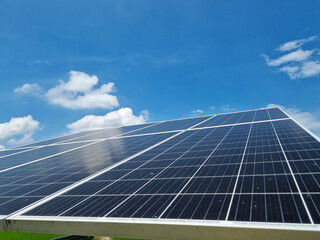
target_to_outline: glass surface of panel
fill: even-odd
[[[278,108],[271,108],[273,109],[268,109],[269,114],[271,119],[277,119],[288,118],[288,117],[283,111]]]
[[[148,123],[150,124],[143,124],[128,126],[114,128],[106,129],[102,129],[99,131],[92,134],[84,134],[84,136],[81,136],[74,139],[67,140],[66,142],[79,141],[83,141],[101,139],[106,139],[112,137],[120,136],[128,132],[133,132],[133,133],[137,130],[142,128],[146,128],[149,126],[153,125],[153,123]]]
[[[23,164],[52,155],[59,154],[62,152],[86,145],[87,143],[83,142],[81,143],[64,144],[58,145],[41,147],[41,148],[30,149],[22,152],[18,152],[17,154],[6,156],[0,158],[0,170],[2,170],[13,167],[18,165]]]
[[[106,168],[165,139],[166,138],[173,135],[173,133],[166,133],[162,134],[154,134],[154,135],[107,140],[69,152],[59,155],[51,157],[41,161],[0,173],[0,186],[3,188],[0,197],[7,200],[0,204],[0,214],[9,214],[5,207],[9,203],[11,211],[17,211],[21,206],[20,202],[15,206],[9,202],[15,202],[17,198],[39,199],[39,197],[44,197],[56,192],[66,187]],[[126,189],[130,186],[125,184],[121,185]],[[26,203],[31,204],[30,199]]]
[[[212,116],[205,116],[203,117],[191,118],[187,119],[175,120],[162,122],[158,124],[139,130],[124,135],[134,135],[151,133],[158,132],[162,132],[180,130],[187,129],[211,117]]]

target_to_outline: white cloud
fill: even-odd
[[[310,57],[313,54],[314,50],[302,50],[300,49],[282,56],[276,59],[272,60],[270,60],[268,56],[265,56],[266,61],[269,66],[278,66],[285,63],[292,62],[299,62],[304,61]]]
[[[119,104],[116,96],[110,94],[114,89],[114,83],[110,82],[108,84],[104,84],[99,88],[94,88],[98,83],[98,77],[94,75],[91,76],[83,72],[73,71],[69,72],[70,77],[68,82],[60,81],[59,85],[49,90],[45,95],[49,103],[55,105],[59,105],[67,108],[76,109],[101,108],[107,109],[111,109],[119,106]]]
[[[300,108],[294,107],[286,107],[276,104],[268,104],[267,107],[280,107],[297,121],[314,133],[319,136],[320,136],[320,116],[319,114],[302,111]]]
[[[21,87],[14,89],[14,92],[20,94],[22,94],[37,95],[41,94],[42,90],[41,86],[39,84],[35,83],[31,84],[27,83],[25,85],[24,83]]]
[[[194,109],[191,113],[191,116],[199,116],[203,114],[205,112],[203,110],[199,109],[195,110]]]
[[[0,142],[4,144],[4,143],[12,145],[28,143],[33,141],[32,137],[35,131],[40,129],[40,125],[38,121],[34,120],[30,114],[29,116],[25,117],[11,118],[12,119],[8,122],[2,123],[0,125]]]
[[[145,123],[148,119],[148,115],[149,115],[148,111],[142,111],[140,115],[138,116],[133,115],[133,112],[131,108],[122,108],[116,111],[112,111],[102,116],[92,115],[88,115],[82,118],[77,121],[67,125],[68,128],[73,132],[103,128],[113,127],[129,125]]]
[[[304,63],[301,69],[301,72],[304,77],[307,77],[319,74],[320,72],[320,61],[309,61]]]
[[[285,43],[279,46],[280,47],[276,50],[282,51],[286,51],[293,50],[299,48],[304,44],[307,42],[313,41],[313,40],[317,39],[317,36],[312,36],[306,39],[301,39],[288,42]]]
[[[97,76],[93,75],[89,75],[83,72],[75,71],[69,71],[70,78],[67,82],[60,80],[58,85],[44,93],[41,87],[36,83],[31,84],[27,83],[20,87],[13,90],[15,93],[32,95],[40,97],[46,100],[49,104],[56,105],[72,109],[91,109],[95,108],[112,109],[119,106],[118,100],[116,96],[109,94],[114,91],[114,83],[110,82],[106,84],[102,84],[99,89],[99,87],[97,87],[99,80]]]
[[[278,48],[279,51],[286,51],[295,50],[291,52],[281,56],[275,59],[271,59],[266,55],[262,55],[265,59],[268,66],[277,67],[278,72],[283,72],[287,74],[292,79],[305,78],[315,76],[320,74],[320,53],[319,49],[315,48],[308,50],[304,50],[300,47],[307,42],[318,39],[316,36],[309,37],[311,38],[297,40],[285,43]]]
[[[279,71],[287,73],[291,79],[304,78],[305,78],[313,76],[320,74],[320,61],[307,61],[299,66],[285,66],[280,68]]]
[[[0,145],[0,150],[5,150],[5,146],[4,145]]]

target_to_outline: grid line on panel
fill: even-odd
[[[183,191],[191,181],[194,177],[200,170],[201,168],[213,154],[218,147],[220,146],[223,141],[228,135],[233,128],[232,126],[222,139],[212,152],[209,155],[205,160],[199,167],[195,172],[189,179],[187,182],[179,192],[174,198],[167,206],[162,212],[159,216],[158,219],[160,219],[163,215],[170,207],[173,203]]]
[[[309,134],[319,142],[320,142],[320,138],[312,132],[309,129],[302,125],[297,121],[293,118],[281,108],[279,108],[282,112],[286,114],[289,118],[290,119],[294,122]]]
[[[251,177],[256,176],[260,177],[277,176],[291,176],[291,173],[273,173],[271,174],[240,174],[239,177]],[[173,179],[171,180],[178,179],[188,179],[189,177],[184,176],[181,176],[177,177],[158,177],[157,179],[162,180],[169,179],[167,180]],[[227,175],[221,175],[215,175],[212,177],[237,177],[238,175],[231,174]],[[135,178],[131,178],[129,179],[123,179],[126,181],[137,181],[142,179]],[[142,165],[134,169],[130,170],[131,171],[122,176],[124,177],[126,176],[133,171],[139,169],[143,164]],[[110,181],[112,180],[91,180],[91,182],[103,182]],[[197,176],[193,178],[200,178],[198,179],[204,178],[208,178],[208,176]],[[150,168],[150,170],[157,169],[164,169],[162,168]],[[303,173],[300,175],[311,175],[308,173]],[[196,165],[198,166],[190,166],[193,167],[200,167],[200,165]],[[316,172],[315,174],[320,174],[320,172]],[[69,183],[67,182],[58,182],[61,183]],[[146,169],[146,170],[149,168],[143,168],[143,170]],[[19,184],[15,184],[15,185],[20,186]],[[149,160],[148,162],[145,163],[149,163]],[[11,186],[14,185],[13,183]]]
[[[184,119],[182,120],[169,121],[165,121],[160,124],[146,129],[146,132],[144,129],[140,130],[136,130],[138,131],[133,134],[136,135],[150,133],[164,131],[173,131],[173,130],[177,131],[182,130],[186,130],[198,125],[200,120],[200,123],[202,123],[209,119],[210,119],[215,116],[200,116],[202,117]],[[133,135],[131,134],[125,134],[126,136],[129,135]]]
[[[297,192],[291,193],[293,192],[270,192],[266,193],[260,192],[262,193],[235,193],[235,196],[244,195],[264,195],[262,196],[271,195],[287,195],[298,194]],[[232,195],[232,193],[225,192],[213,193],[202,192],[199,192],[195,193],[181,193],[180,196],[185,196],[183,195],[190,196],[197,195],[201,196],[206,195],[210,196],[219,195]],[[176,196],[176,193],[137,193],[133,196],[160,196],[165,195]],[[93,196],[125,196],[129,197],[132,195],[129,193],[119,193],[115,194],[97,194]],[[58,197],[87,197],[90,195],[62,195]],[[320,194],[320,192],[311,193],[314,195],[315,194]],[[31,196],[34,197],[43,197],[41,196]],[[303,194],[309,194],[304,192],[303,192]],[[58,215],[60,216],[64,213],[62,213]],[[69,210],[72,208],[68,209]]]
[[[97,140],[99,141],[92,142],[88,144],[73,148],[65,151],[59,152],[55,154],[51,155],[41,158],[37,159],[21,164],[11,167],[10,167],[6,169],[0,170],[0,173],[8,171],[14,169],[31,164],[37,162],[45,160],[51,157],[57,156],[62,154],[66,153],[82,148],[98,143],[103,141],[105,140]]]
[[[122,127],[109,128],[107,129],[101,129],[101,133],[100,131],[99,133],[97,129],[94,133],[89,133],[84,135],[60,141],[48,144],[40,145],[36,145],[32,147],[33,149],[36,148],[48,146],[52,146],[56,145],[73,143],[86,142],[111,139],[116,137],[120,137],[125,134],[129,133],[146,128],[147,128],[158,124],[162,122],[155,122],[157,123],[150,124],[146,126],[126,132],[121,133],[114,136],[110,136],[105,138],[100,138],[87,140],[73,141],[75,140],[99,134],[117,129]],[[134,126],[136,125],[131,125],[127,126],[122,126],[125,127],[129,127]],[[49,140],[54,140],[55,138],[51,139]],[[66,138],[68,136],[67,134]],[[59,138],[61,137],[56,137]],[[42,142],[37,142],[40,143]]]
[[[68,135],[56,137],[49,139],[36,142],[26,145],[19,146],[14,148],[15,149],[26,147],[27,148],[35,148],[39,147],[52,145],[60,143],[67,141],[71,139],[76,139],[81,137],[83,136],[77,136],[79,135],[84,133],[85,134],[84,136],[96,134],[98,130],[88,130],[86,131],[80,132],[68,134]],[[102,131],[107,131],[104,129],[102,129]],[[71,136],[72,136],[74,137],[69,138],[67,138]],[[72,135],[77,135],[75,136]],[[60,139],[62,140],[59,140]]]
[[[180,130],[175,134],[151,146],[146,148],[139,152],[128,157],[123,160],[104,169],[95,174],[93,174],[82,180],[75,183],[70,186],[56,192],[46,197],[41,199],[37,202],[31,204],[21,209],[16,211],[8,216],[9,217],[20,215],[30,210],[39,206],[44,203],[49,201],[74,188],[98,176],[121,164],[126,162],[133,158],[138,156],[145,152],[149,151],[150,149],[154,148],[159,145],[166,142],[187,131],[189,129],[184,129],[186,130]],[[212,118],[213,116],[211,117],[206,119],[197,124],[193,125],[194,126],[195,126]]]
[[[42,146],[40,147],[34,147],[19,151],[9,154],[1,156],[0,155],[0,160],[2,158],[11,156],[26,152],[36,149],[42,148],[46,146]]]
[[[176,159],[170,164],[161,171],[154,176],[150,179],[143,185],[134,192],[135,193],[130,194],[130,197],[127,199],[126,199],[119,204],[114,208],[111,210],[106,214],[103,216],[105,217],[107,216],[123,204],[127,201],[138,192],[145,186],[150,182],[156,178],[173,164],[177,161],[184,155],[186,154],[192,149],[196,146],[204,139],[213,132],[210,132],[201,139],[192,147],[185,152],[181,156]],[[188,137],[188,138],[192,136],[192,135]],[[196,133],[195,131],[194,135]],[[153,159],[149,160],[152,161],[152,160]],[[160,153],[159,155],[161,155]]]
[[[157,125],[161,123],[162,122],[155,122],[157,123],[150,124],[146,126],[140,128],[134,129],[130,131],[121,133],[114,136],[110,136],[105,138],[100,138],[89,140],[83,140],[79,142],[86,141],[92,141],[101,140],[114,139],[123,137],[123,135],[127,134],[140,130]],[[136,125],[130,125],[128,126],[124,126],[115,128],[111,128],[103,130],[102,132],[96,133],[91,134],[82,136],[73,139],[76,139],[77,139],[86,137],[103,133],[104,132],[117,129],[118,128],[122,128],[134,126]],[[61,142],[59,143],[66,143],[73,142],[72,139],[68,139]]]
[[[79,138],[91,136],[97,134],[96,132],[92,133],[86,135],[73,138],[65,140],[55,143],[49,144],[50,145],[55,145],[59,143],[65,143],[70,141],[73,142],[73,140],[79,139]],[[102,129],[101,132],[98,133],[103,133],[111,129]]]
[[[235,193],[235,196],[246,195],[264,195],[262,196],[271,195],[290,195],[294,194],[298,195],[298,192],[270,192],[266,193],[260,192],[262,193]],[[195,193],[181,193],[180,196],[191,196],[195,195],[202,196],[226,195],[232,195],[232,193],[224,192],[213,193],[203,192],[199,192]],[[176,193],[136,193],[135,196],[160,196],[165,195],[176,196]],[[117,193],[115,194],[95,194],[94,197],[113,196],[124,196],[128,197],[132,195],[129,193]],[[63,198],[78,197],[86,198],[90,195],[63,195],[59,196],[59,197]],[[320,194],[320,192],[316,192],[312,193],[302,192],[302,194],[308,194],[313,195]],[[41,198],[44,196],[40,195],[36,195],[34,196],[29,197],[31,198]],[[17,196],[17,198],[25,198],[22,196]],[[58,216],[62,216],[62,212],[61,214],[57,215]],[[2,198],[4,197],[0,197],[0,199]],[[71,208],[67,210],[69,211]],[[81,203],[83,202],[82,200]]]
[[[206,118],[208,119],[205,119],[202,121],[194,125],[193,125],[186,129],[185,130],[193,129],[195,127],[211,119],[215,117],[215,115],[211,115],[213,116]]]
[[[241,170],[245,155],[249,140],[252,128],[252,125],[254,124],[251,124],[249,132],[247,138],[246,145],[245,145],[241,160],[240,165],[237,176],[234,187],[231,198],[228,209],[225,220],[227,221],[229,217],[230,212],[233,201],[237,186],[238,180],[239,182],[239,178],[241,171]],[[255,116],[254,114],[254,116],[253,119]]]
[[[245,125],[249,124],[258,123],[262,123],[267,122],[288,120],[291,118],[283,118],[279,119],[263,120],[247,122],[235,123],[220,125],[209,126],[199,127],[194,128],[191,130],[195,130],[206,129],[215,128],[231,126]]]
[[[311,216],[310,212],[304,199],[299,186],[296,179],[294,174],[290,165],[287,157],[280,140],[278,136],[277,132],[274,126],[273,122],[271,122],[272,127],[276,136],[278,142],[282,151],[286,161],[291,174],[298,190],[299,194],[300,197],[307,213],[309,219],[312,225],[314,222]],[[269,115],[269,112],[268,113]]]

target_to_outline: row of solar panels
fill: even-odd
[[[290,119],[278,108],[268,109],[187,119],[93,131],[63,137],[40,143],[34,148],[15,149],[0,156],[0,215],[10,215],[16,218],[32,216],[88,217],[160,219],[221,220],[233,221],[298,223],[302,224],[320,223],[320,142]]]

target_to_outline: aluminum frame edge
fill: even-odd
[[[269,224],[223,221],[187,220],[182,220],[132,219],[87,218],[75,217],[49,217],[21,216],[19,217],[9,218],[5,220],[5,231],[18,232],[31,232],[54,233],[78,235],[95,236],[124,237],[163,240],[184,239],[182,240],[205,239],[215,240],[228,239],[249,240],[253,239],[268,240],[272,239],[275,240],[290,239],[294,240],[309,239],[320,239],[320,225],[298,224],[275,224],[273,223]]]

